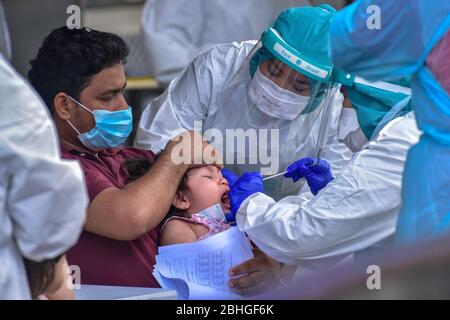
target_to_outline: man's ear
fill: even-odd
[[[185,195],[185,193],[181,191],[177,191],[177,192],[174,197],[172,204],[172,205],[178,209],[182,210],[186,210],[190,208],[191,205],[190,202]]]
[[[76,103],[71,100],[65,93],[61,92],[54,97],[53,103],[54,105],[55,114],[57,114],[60,119],[65,120],[70,120],[72,113],[73,115],[73,110],[76,106]]]

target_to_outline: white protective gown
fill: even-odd
[[[339,90],[333,91],[332,102],[327,108],[331,114],[327,123],[320,107],[310,113],[298,116],[295,120],[283,120],[268,116],[257,108],[248,98],[247,90],[249,80],[236,81],[235,74],[256,42],[248,42],[216,45],[200,54],[183,72],[178,78],[173,81],[162,95],[152,101],[143,112],[137,132],[135,146],[156,151],[162,150],[170,139],[178,133],[180,128],[190,130],[194,128],[194,120],[200,121],[208,139],[208,131],[223,134],[223,139],[211,139],[213,145],[224,155],[225,167],[239,174],[248,171],[258,171],[262,168],[274,170],[271,174],[284,171],[294,161],[304,157],[315,156],[318,149],[319,156],[329,162],[335,176],[351,157],[351,152],[345,145],[337,140],[338,124],[343,98]],[[265,192],[276,199],[290,195],[297,194],[304,184],[304,179],[296,183],[281,176],[264,182]],[[250,129],[259,143],[248,143],[246,152],[239,152],[239,145],[227,134],[227,129],[241,129],[246,132]],[[231,79],[238,84],[227,91],[226,89]],[[280,153],[270,161],[264,155],[276,154],[277,149]],[[325,134],[319,135],[319,128],[323,124]],[[238,163],[240,155],[245,158],[245,163]],[[250,152],[252,147],[258,148],[257,154]],[[264,135],[267,139],[267,150],[264,146]],[[272,129],[278,130],[279,140]],[[234,164],[230,164],[230,159],[234,159]],[[318,141],[322,135],[324,141]],[[230,149],[228,143],[235,147]],[[244,73],[250,76],[246,69]]]
[[[243,202],[236,216],[237,224],[256,244],[262,250],[277,260],[289,264],[301,264],[305,261],[340,256],[364,249],[386,239],[395,233],[397,217],[401,206],[401,189],[403,169],[408,148],[418,141],[420,133],[416,126],[414,113],[410,112],[405,116],[394,119],[384,127],[376,138],[368,143],[363,150],[355,154],[338,176],[314,197],[309,194],[287,197],[278,202],[264,194],[258,193],[251,196]]]
[[[225,43],[259,38],[267,26],[274,21],[282,9],[289,7],[309,5],[308,0],[174,0],[148,0],[144,7],[141,20],[141,31],[152,74],[159,82],[166,85],[179,74],[200,51],[218,43]]]
[[[1,54],[0,55],[0,130],[0,197],[0,299],[30,299],[30,294],[22,257],[38,262],[47,259],[53,258],[67,251],[77,240],[84,224],[86,210],[88,203],[83,174],[78,164],[73,161],[61,160],[58,141],[54,126],[43,103],[37,95],[13,69]]]
[[[353,108],[342,108],[339,124],[338,131],[338,140],[344,143],[352,152],[356,152],[360,150],[368,141],[368,140],[359,125],[356,112]]]

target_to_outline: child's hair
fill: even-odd
[[[137,179],[141,177],[146,173],[147,173],[153,164],[149,159],[143,158],[135,158],[133,159],[129,159],[125,161],[124,165],[125,169],[128,173],[126,183],[130,183]]]
[[[137,158],[133,159],[129,159],[125,161],[124,165],[128,175],[126,183],[130,183],[141,177],[146,174],[153,164],[150,160],[143,158]],[[161,227],[165,222],[167,220],[171,217],[176,216],[184,216],[184,212],[171,204],[171,207],[166,215],[159,225]],[[188,189],[187,180],[188,182],[188,176],[186,172],[181,181],[178,187],[177,191],[183,191]]]
[[[23,258],[24,263],[26,271],[28,282],[30,288],[32,299],[37,299],[39,295],[45,293],[45,292],[53,280],[55,276],[55,267],[63,255],[61,255],[53,259],[45,260],[41,262],[35,262],[30,260],[26,258]]]

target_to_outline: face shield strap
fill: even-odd
[[[313,79],[321,82],[325,82],[329,81],[331,76],[333,67],[322,64],[304,56],[298,51],[283,40],[277,30],[273,28],[268,28],[264,33],[262,37],[262,42],[265,48],[278,59],[293,69]]]
[[[354,82],[355,80],[355,76],[351,74],[347,73],[340,69],[335,67],[333,67],[333,69],[331,77],[331,81],[339,83],[347,86],[351,86]]]
[[[363,85],[370,87],[382,90],[394,93],[399,93],[410,96],[411,94],[411,89],[407,87],[383,81],[376,81],[374,82],[366,80],[363,78],[356,76],[353,83]]]

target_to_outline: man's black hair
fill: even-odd
[[[66,27],[62,27],[52,31],[45,39],[42,46],[39,50],[37,57],[30,62],[31,68],[28,74],[28,78],[33,86],[41,96],[53,115],[54,109],[53,100],[57,93],[64,92],[72,96],[73,98],[78,99],[80,94],[89,84],[92,77],[106,68],[111,67],[119,63],[125,64],[128,53],[128,49],[126,44],[119,36],[109,33],[84,28],[78,29],[70,29]]]

